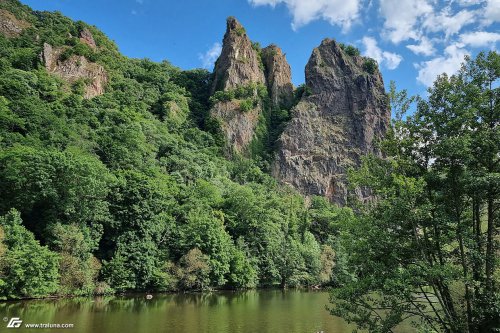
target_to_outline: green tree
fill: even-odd
[[[320,243],[325,244],[328,240],[328,239],[339,234],[342,225],[348,220],[354,218],[354,215],[351,209],[347,207],[340,208],[329,203],[326,198],[316,196],[311,199],[311,205],[307,212],[310,225],[309,229],[310,229]]]
[[[231,238],[225,230],[224,223],[224,216],[221,211],[199,201],[196,201],[196,207],[190,207],[185,214],[185,223],[180,228],[181,236],[180,243],[183,249],[198,248],[209,257],[210,263],[210,277],[211,283],[215,286],[224,286],[227,281],[227,275],[230,270],[230,264],[231,256],[234,246]]]
[[[238,246],[233,249],[231,256],[230,265],[230,272],[228,278],[228,287],[239,289],[253,288],[257,286],[258,282],[258,275],[255,260],[249,259],[248,248],[241,237],[237,242]]]
[[[328,284],[332,280],[333,276],[333,270],[335,266],[335,253],[331,246],[327,245],[323,245],[321,248],[321,254],[320,259],[321,265],[321,269],[319,273],[319,281],[324,284]]]
[[[206,290],[209,286],[210,280],[209,276],[210,272],[210,265],[208,256],[204,255],[198,248],[193,248],[187,252],[184,256],[182,256],[179,262],[180,267],[179,278],[179,282],[182,289]]]
[[[429,330],[449,332],[488,332],[494,329],[500,315],[500,301],[498,281],[494,273],[498,268],[498,211],[500,187],[499,168],[499,128],[500,110],[498,102],[499,94],[500,63],[498,54],[492,51],[487,55],[482,53],[474,60],[468,59],[456,76],[440,76],[429,91],[429,100],[419,99],[415,114],[406,120],[397,119],[390,136],[383,145],[388,159],[367,158],[361,169],[353,174],[352,181],[357,185],[370,187],[377,199],[363,208],[358,219],[349,223],[341,234],[342,245],[351,256],[346,260],[353,276],[334,292],[332,312],[372,331],[388,332],[403,319],[412,318]],[[398,103],[405,108],[407,103]]]
[[[51,251],[45,246],[41,246],[31,233],[22,225],[22,221],[19,213],[15,210],[11,210],[5,215],[0,218],[0,225],[4,232],[2,248],[4,254],[1,259],[2,273],[0,277],[0,298],[7,299],[14,298],[37,297],[42,297],[56,293],[58,286],[58,262],[59,258],[57,254]]]
[[[91,239],[92,233],[90,229],[86,227],[80,227],[74,224],[68,225],[57,224],[53,226],[51,232],[54,236],[53,247],[60,255],[59,269],[60,279],[60,284],[59,293],[72,295],[79,294],[93,294],[96,287],[97,279],[101,266],[99,260],[91,254],[95,248],[94,241]]]
[[[173,233],[173,219],[171,214],[176,204],[174,198],[177,188],[168,176],[151,169],[150,176],[137,171],[123,170],[116,173],[117,180],[113,186],[109,197],[111,218],[109,222],[104,225],[104,235],[101,245],[102,255],[105,260],[104,265],[104,277],[111,287],[119,290],[146,289],[164,288],[163,264],[168,257],[170,243],[175,241],[171,237]]]
[[[102,225],[109,217],[107,201],[108,185],[112,180],[106,168],[95,157],[76,151],[69,151],[61,152],[50,150],[37,149],[30,147],[17,146],[0,151],[0,212],[6,213],[12,206],[20,211],[25,220],[25,225],[39,237],[50,235],[51,225],[58,223],[68,224],[72,223],[90,228],[93,232],[94,248],[96,248],[102,233]]]
[[[366,58],[364,61],[362,66],[365,71],[370,74],[374,74],[377,70],[378,69],[378,65],[376,61],[375,60],[370,58]]]
[[[104,280],[114,289],[119,291],[142,290],[165,290],[168,282],[163,269],[163,264],[166,260],[166,253],[159,249],[156,242],[148,235],[142,236],[138,233],[128,231],[119,236],[116,241],[116,248],[111,259],[104,262],[103,273]]]

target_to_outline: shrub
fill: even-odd
[[[59,55],[59,61],[63,62],[67,60],[73,55],[75,54],[75,52],[73,48],[65,48],[63,52]]]
[[[346,54],[348,54],[350,56],[359,56],[360,54],[360,53],[359,49],[351,45],[347,45],[344,50]]]
[[[312,91],[310,87],[309,87],[305,84],[301,84],[295,89],[294,94],[294,104],[298,103],[303,96],[306,97],[312,94]]]
[[[210,97],[210,100],[211,104],[214,104],[218,102],[225,102],[233,100],[235,97],[235,92],[234,90],[230,90],[228,91],[216,91],[213,96]]]
[[[262,50],[261,46],[259,42],[252,42],[252,47],[256,52],[260,53]]]
[[[240,101],[239,106],[241,111],[244,112],[248,112],[253,109],[254,105],[252,99],[247,98],[247,99]]]
[[[241,26],[237,28],[236,27],[235,32],[236,32],[238,36],[243,36],[246,32],[246,31],[243,26],[242,28]]]
[[[225,102],[230,101],[236,99],[246,99],[250,98],[254,99],[258,98],[263,99],[267,98],[268,94],[266,86],[262,84],[258,83],[250,83],[245,85],[241,85],[234,89],[225,91],[217,91],[211,96],[209,100],[212,105],[218,102]]]
[[[363,68],[366,72],[370,74],[374,74],[378,68],[378,64],[377,63],[374,59],[368,58],[364,61],[363,66]]]
[[[90,232],[87,228],[83,228],[74,224],[68,225],[56,224],[53,229],[52,233],[54,236],[54,246],[60,254],[59,268],[60,278],[60,293],[65,294],[92,294],[96,287],[96,282],[98,274],[101,268],[101,264],[98,259],[93,256],[91,252],[92,248],[92,242]]]

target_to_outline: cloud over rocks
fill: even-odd
[[[492,24],[496,22],[500,22],[500,1],[498,0],[487,0],[486,3],[487,3],[484,9],[484,19],[483,23],[487,25]]]
[[[433,55],[436,51],[434,46],[432,42],[427,38],[426,37],[422,37],[419,44],[410,44],[405,46],[412,51],[414,53],[418,55],[429,56]]]
[[[370,37],[365,37],[361,40],[365,48],[365,55],[374,59],[382,66],[390,70],[392,70],[398,67],[403,58],[399,55],[395,53],[384,51],[378,47],[377,42],[374,38]]]
[[[270,5],[268,6],[274,7],[280,4],[285,4],[293,17],[292,24],[292,28],[295,30],[315,20],[322,19],[327,21],[331,24],[340,26],[346,32],[358,18],[360,9],[360,0],[248,0],[252,5],[257,6]]]
[[[420,1],[408,0],[380,0],[380,13],[384,20],[383,29],[384,27],[383,33],[389,40],[396,44],[409,39],[419,40],[421,33],[417,27],[422,17],[433,12],[434,8],[425,0]]]
[[[216,42],[203,54],[199,54],[199,58],[202,63],[202,67],[206,69],[210,69],[210,71],[213,67],[215,62],[219,56],[222,50],[222,46],[220,42]]]
[[[446,1],[428,0],[246,0],[254,6],[286,7],[292,16],[292,28],[297,31],[301,27],[315,20],[323,20],[329,22],[332,26],[341,28],[341,32],[346,35],[343,39],[359,40],[360,36],[364,36],[361,41],[367,55],[378,61],[382,69],[391,70],[398,68],[404,57],[406,61],[412,63],[416,82],[430,87],[437,75],[444,73],[454,74],[464,60],[464,56],[485,49],[497,49],[500,42],[500,0],[452,0]],[[388,43],[392,44],[390,52],[386,50]],[[384,45],[383,49],[378,45]]]

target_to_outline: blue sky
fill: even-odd
[[[457,70],[465,54],[475,55],[481,50],[496,49],[500,42],[500,0],[276,0],[185,0],[181,1],[165,0],[21,0],[36,10],[57,10],[74,19],[82,20],[99,28],[115,41],[124,54],[131,57],[146,57],[156,61],[166,60],[184,69],[203,67],[210,69],[218,54],[225,29],[225,17],[234,15],[245,27],[250,38],[264,46],[274,42],[283,49],[292,68],[293,82],[297,85],[304,82],[304,68],[313,48],[327,37],[357,46],[363,54],[373,57],[379,62],[386,85],[394,79],[399,89],[407,89],[414,94],[422,94],[433,81],[436,75],[445,72],[451,74]]]

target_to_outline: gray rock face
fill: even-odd
[[[64,60],[60,60],[61,55],[65,48],[53,48],[50,44],[44,43],[44,47],[41,56],[41,60],[48,71],[60,77],[71,84],[80,79],[86,80],[84,98],[89,99],[103,94],[105,86],[108,81],[108,75],[104,68],[100,65],[89,61],[83,56],[73,55]]]
[[[263,68],[258,55],[246,33],[242,25],[233,17],[227,18],[227,29],[223,41],[223,47],[214,69],[214,82],[212,88],[212,94],[219,90],[226,91],[233,90],[239,87],[251,84],[260,84],[265,85],[265,78]],[[245,154],[247,148],[254,137],[262,109],[261,102],[251,110],[245,112],[240,107],[242,100],[235,99],[231,101],[218,102],[211,108],[210,115],[219,121],[227,142],[227,150],[228,154],[239,153]]]
[[[8,37],[17,37],[21,34],[23,30],[31,26],[31,24],[25,21],[16,18],[13,14],[6,10],[0,9],[0,33]]]
[[[84,28],[80,33],[79,40],[80,38],[80,41],[86,44],[93,49],[97,49],[97,46],[94,39],[92,34],[88,28]]]
[[[262,106],[260,105],[246,112],[242,111],[240,108],[240,100],[235,100],[233,101],[216,103],[211,111],[212,116],[220,120],[222,132],[223,132],[229,149],[229,153],[245,153],[245,149],[255,136],[255,129],[258,123],[260,114],[262,113]]]
[[[272,44],[262,50],[262,58],[265,69],[266,80],[272,104],[274,107],[278,107],[282,106],[288,108],[293,104],[293,86],[291,82],[291,70],[285,56],[280,48],[276,45]]]
[[[220,56],[215,64],[214,75],[214,81],[212,89],[212,94],[217,90],[222,90],[226,91],[250,83],[260,83],[265,84],[265,79],[258,55],[252,47],[252,43],[248,37],[244,28],[234,17],[227,18],[227,29],[223,41],[223,47]]]
[[[211,93],[213,94],[217,91],[230,91],[250,84],[266,86],[271,98],[272,106],[279,107],[290,107],[293,101],[293,86],[291,82],[291,70],[281,49],[275,45],[271,45],[261,51],[261,56],[254,48],[243,27],[234,17],[228,17],[227,22],[227,28],[223,41],[223,47],[214,69],[214,80]],[[258,102],[252,109],[244,111],[241,107],[243,100],[235,99],[231,101],[218,102],[211,108],[210,115],[219,121],[227,142],[227,149],[230,155],[235,152],[245,154],[247,148],[255,137],[255,131],[265,107],[262,102]],[[256,88],[253,98],[258,100]]]
[[[292,110],[292,119],[287,125],[279,140],[279,147],[273,167],[273,174],[277,179],[294,187],[306,196],[317,195],[327,197],[330,201],[342,205],[346,203],[348,196],[346,173],[349,167],[360,165],[361,156],[371,153],[379,154],[374,144],[385,135],[390,123],[390,112],[382,78],[378,70],[372,75],[363,70],[363,64],[366,59],[359,56],[348,56],[334,40],[326,39],[314,50],[306,67],[306,85],[309,91]],[[364,198],[369,193],[354,193],[359,197]]]

